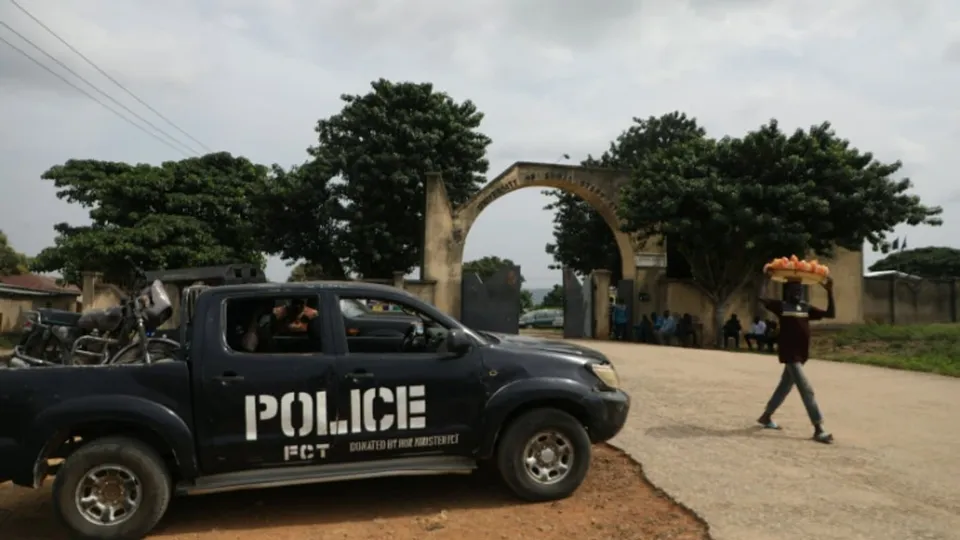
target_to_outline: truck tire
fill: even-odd
[[[172,494],[171,478],[163,460],[152,447],[136,439],[125,437],[106,437],[84,445],[66,459],[56,476],[53,488],[53,505],[56,513],[67,528],[78,538],[84,540],[130,540],[144,538],[158,523],[166,511]]]
[[[503,433],[497,448],[497,466],[505,483],[521,499],[533,502],[556,500],[571,496],[582,483],[589,469],[591,454],[591,443],[584,427],[576,418],[561,410],[550,408],[540,408],[524,413],[509,424]]]

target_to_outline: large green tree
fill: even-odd
[[[67,282],[80,283],[80,271],[101,271],[110,282],[128,284],[134,275],[131,262],[146,269],[192,267],[237,262],[264,263],[257,239],[258,224],[253,210],[257,194],[262,191],[267,168],[227,153],[213,153],[201,157],[163,163],[159,166],[88,160],[70,160],[45,172],[42,177],[55,183],[58,198],[89,208],[91,224],[82,226],[60,223],[54,226],[57,233],[54,246],[44,249],[33,261],[32,268],[37,271],[60,272]]]
[[[364,95],[343,95],[344,107],[340,112],[317,122],[318,144],[308,151],[338,181],[329,183],[328,187],[339,203],[332,216],[338,227],[338,253],[347,270],[364,277],[379,278],[390,277],[394,271],[409,271],[421,264],[425,202],[424,179],[428,172],[441,172],[449,198],[454,206],[463,203],[484,184],[488,165],[485,155],[490,139],[479,131],[483,115],[471,101],[458,102],[429,83],[397,82],[381,79],[373,82],[371,91]],[[306,219],[302,225],[309,227],[311,223]]]
[[[869,266],[871,271],[893,270],[927,278],[953,278],[960,277],[960,249],[948,247],[925,247],[895,252]]]
[[[29,260],[27,256],[17,251],[10,245],[6,234],[0,231],[0,275],[16,275],[23,274],[28,272]]]
[[[561,190],[544,191],[555,199],[544,208],[554,211],[554,241],[546,246],[547,253],[553,256],[556,263],[554,268],[568,267],[581,275],[586,275],[595,269],[608,269],[613,272],[612,279],[614,283],[619,282],[622,273],[619,250],[612,230],[596,210],[585,201],[577,196]],[[582,166],[635,170],[646,156],[665,147],[701,138],[706,134],[695,119],[679,112],[672,112],[657,117],[633,118],[633,124],[610,143],[609,149],[598,158],[590,156],[582,162]]]
[[[330,182],[332,178],[328,164],[317,159],[303,165],[293,167],[287,170],[274,166],[256,200],[256,222],[264,224],[259,230],[259,243],[267,253],[277,255],[288,261],[304,261],[314,274],[330,279],[343,279],[347,276],[341,256],[342,249],[340,242],[342,227],[335,222],[333,217],[341,207],[340,202],[332,194]]]
[[[896,177],[901,162],[883,163],[839,138],[828,123],[786,135],[774,120],[741,138],[710,139],[703,136],[681,144],[669,145],[646,156],[635,168],[631,183],[624,191],[620,211],[627,228],[648,236],[669,237],[672,247],[689,263],[694,282],[715,306],[714,324],[719,328],[733,294],[757,276],[765,262],[776,256],[814,252],[829,256],[837,246],[857,250],[866,242],[884,249],[888,246],[887,236],[898,223],[940,225],[941,208],[922,205],[918,197],[909,193],[911,181]]]

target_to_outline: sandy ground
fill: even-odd
[[[392,538],[400,540],[513,540],[517,538],[537,539],[628,540],[702,540],[707,538],[705,525],[642,480],[640,467],[619,451],[603,445],[594,448],[593,466],[586,482],[571,499],[543,504],[518,504],[494,476],[480,474],[469,477],[439,477],[355,482],[178,498],[152,538],[172,540],[358,540]],[[64,540],[68,537],[52,517],[49,488],[37,491],[7,486],[0,486],[0,537],[13,540]]]
[[[762,431],[752,424],[779,378],[779,364],[768,356],[626,344],[586,343],[606,352],[617,365],[635,405],[626,429],[613,442],[640,462],[651,482],[707,520],[714,540],[960,540],[960,379],[812,360],[806,368],[837,444],[827,447],[810,441],[811,428],[795,392],[776,416],[784,431]],[[574,538],[593,539],[703,539],[700,524],[640,479],[639,467],[602,445],[596,451],[592,471],[581,491],[564,502],[518,506],[496,481],[484,476],[359,482],[178,499],[155,537],[180,540],[291,539],[435,538],[439,539]],[[51,516],[48,489],[35,492],[0,485],[0,527],[4,538],[45,540],[65,538]]]
[[[861,540],[960,540],[960,379],[847,364],[812,361],[806,366],[829,429],[836,435],[836,443],[828,447],[808,440],[812,432],[799,397],[794,391],[776,417],[784,431],[759,430],[754,423],[779,379],[780,366],[769,356],[627,344],[597,345],[613,359],[635,404],[628,427],[613,442],[640,461],[652,482],[705,518],[715,540]]]

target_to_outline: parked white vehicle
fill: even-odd
[[[558,327],[557,321],[559,320],[559,327],[563,327],[563,311],[560,309],[540,309],[527,312],[521,315],[519,322],[519,328],[554,328]]]

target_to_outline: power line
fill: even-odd
[[[91,60],[45,24],[15,0],[10,0],[14,5],[17,8],[49,33],[101,74],[134,99],[172,127],[207,151],[213,153],[213,150],[191,135],[147,103],[102,69],[97,64]]]
[[[0,26],[5,28],[30,45],[35,49],[53,61],[68,72],[82,81],[102,96],[106,98],[155,130],[173,143],[183,147],[193,154],[199,154],[197,151],[170,135],[160,128],[102,90],[41,47],[3,21],[0,21]]]
[[[85,90],[75,84],[60,74],[51,69],[22,49],[0,36],[0,42],[10,47],[22,55],[36,64],[41,68],[55,76],[65,83],[119,117],[145,133],[171,148],[189,157],[191,157],[182,150],[132,120],[118,111],[112,108]]]

